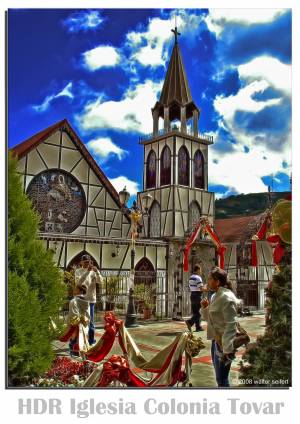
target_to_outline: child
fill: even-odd
[[[68,322],[71,327],[77,327],[70,339],[69,343],[69,347],[70,355],[79,356],[80,351],[84,351],[88,350],[89,346],[87,340],[87,335],[88,327],[90,319],[89,310],[89,302],[84,298],[86,294],[87,289],[85,285],[76,286],[74,290],[74,298],[70,301],[69,305],[69,309]]]

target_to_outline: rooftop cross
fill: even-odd
[[[178,36],[182,34],[178,32],[177,27],[175,24],[175,29],[171,29],[171,30],[174,34],[175,38],[175,44],[178,44]]]

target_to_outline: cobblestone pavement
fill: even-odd
[[[173,321],[152,322],[140,322],[138,327],[128,329],[140,349],[147,359],[150,359],[152,355],[158,352],[172,341],[176,335],[186,330],[186,326],[184,321]],[[197,337],[201,336],[206,348],[201,351],[199,356],[193,358],[192,376],[191,380],[193,387],[211,388],[216,387],[214,371],[211,361],[210,352],[210,346],[211,342],[206,339],[206,331],[195,333]],[[254,315],[247,317],[239,318],[239,322],[247,331],[252,341],[255,341],[256,337],[264,332],[264,315]],[[231,386],[235,387],[239,385],[238,371],[239,369],[238,363],[245,349],[240,348],[232,365],[230,375]],[[68,355],[67,344],[55,342],[56,353],[62,355]],[[103,328],[101,323],[96,324],[96,340],[103,334]],[[114,354],[121,354],[121,351],[116,342],[109,355]],[[202,321],[202,327],[206,330],[206,323]],[[135,372],[139,373],[142,371],[134,367]]]

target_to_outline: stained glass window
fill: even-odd
[[[146,188],[154,188],[156,185],[156,155],[154,151],[152,149],[149,154],[147,159],[146,178]]]
[[[161,185],[167,185],[171,183],[171,152],[169,147],[165,146],[162,152],[161,157]]]
[[[178,158],[178,184],[188,186],[189,184],[189,168],[190,170],[189,161],[189,154],[187,149],[184,145],[179,149]]]
[[[201,210],[199,205],[198,202],[194,201],[189,205],[188,218],[188,226],[190,230],[194,229],[195,227],[199,222],[201,215]]]
[[[35,208],[41,217],[41,225],[40,230],[44,232],[70,233],[78,227],[82,220],[86,209],[86,203],[84,191],[80,184],[72,175],[61,170],[47,170],[34,177],[27,188],[27,194],[32,201]]]
[[[160,237],[161,216],[160,211],[160,206],[158,202],[154,201],[150,209],[150,223],[149,227],[150,231],[150,237]]]
[[[199,150],[197,150],[194,156],[194,187],[199,188],[204,188],[204,160],[202,152]]]

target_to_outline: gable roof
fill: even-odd
[[[26,155],[44,141],[57,131],[62,130],[66,132],[69,136],[88,163],[96,174],[103,185],[107,190],[120,208],[121,208],[121,204],[119,199],[119,195],[111,183],[88,151],[84,144],[76,133],[71,126],[67,119],[63,119],[55,124],[37,133],[31,137],[10,149],[14,155],[20,159]]]
[[[215,219],[215,229],[218,236],[223,243],[230,242],[242,243],[251,240],[251,238],[256,232],[261,221],[265,214],[246,216],[240,216],[232,218],[222,219]]]

